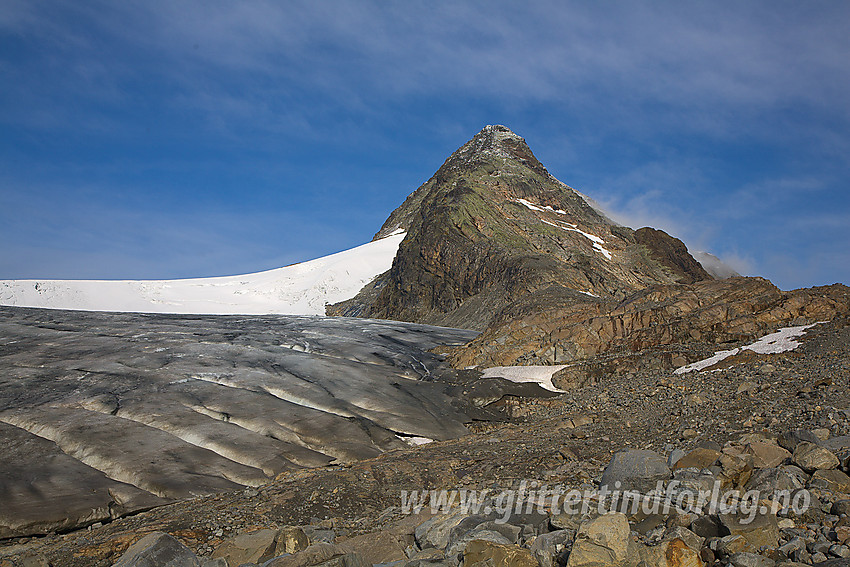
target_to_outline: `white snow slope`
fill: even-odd
[[[552,378],[555,373],[567,366],[565,365],[558,365],[554,366],[503,366],[487,368],[483,371],[482,378],[492,378],[496,377],[503,378],[516,383],[523,383],[528,382],[537,383],[543,388],[555,392],[563,392],[563,390],[556,388],[552,383]]]
[[[714,356],[677,368],[673,374],[682,374],[694,371],[700,371],[717,363],[744,350],[751,350],[759,354],[778,354],[796,349],[801,343],[794,339],[805,334],[806,330],[818,324],[814,323],[809,325],[789,327],[782,328],[775,332],[764,336],[754,343],[743,347],[724,351],[717,351]]]
[[[352,298],[367,284],[390,267],[405,233],[398,231],[385,238],[328,256],[281,268],[244,275],[176,280],[126,280],[122,281],[94,280],[0,280],[0,305],[80,310],[192,314],[262,314],[325,315],[325,305]]]

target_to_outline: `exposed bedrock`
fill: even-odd
[[[666,367],[672,367],[671,352],[683,358],[678,365],[698,360],[721,345],[754,340],[783,326],[810,324],[850,313],[850,289],[840,284],[784,292],[763,278],[738,278],[651,287],[635,293],[620,302],[591,298],[579,303],[570,291],[554,287],[547,292],[518,303],[478,337],[466,345],[454,349],[452,360],[458,368],[472,365],[495,366],[522,364],[573,364],[580,375],[595,371],[594,366],[613,372],[616,365],[621,365],[620,371],[632,370],[635,364],[653,361],[652,352],[666,353]],[[557,374],[553,382],[563,388],[571,387]]]
[[[405,445],[404,436],[445,439],[464,434],[467,417],[453,406],[445,384],[433,380],[453,371],[438,356],[427,351],[439,345],[461,345],[475,336],[474,332],[387,321],[277,316],[183,316],[100,313],[11,308],[0,308],[0,438],[5,455],[0,465],[0,537],[66,530],[188,497],[261,485],[279,474],[303,467],[315,467],[370,457]]]

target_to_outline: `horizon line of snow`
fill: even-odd
[[[351,299],[367,284],[389,269],[406,232],[401,228],[383,238],[334,254],[279,268],[241,275],[165,280],[0,280],[0,305],[9,306],[119,312],[193,314],[245,314],[325,315],[325,305]]]

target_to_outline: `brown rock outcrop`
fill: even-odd
[[[694,283],[694,282],[714,279],[689,252],[685,244],[680,240],[669,235],[664,231],[648,227],[636,230],[634,234],[637,243],[647,247],[652,257],[663,266],[669,269],[671,273],[679,283]]]
[[[566,364],[589,360],[602,355],[612,358],[624,358],[659,347],[680,346],[684,356],[694,358],[691,349],[694,345],[705,347],[752,340],[782,326],[803,324],[832,319],[837,315],[850,312],[850,289],[841,284],[784,292],[763,278],[732,278],[725,280],[710,280],[688,285],[662,285],[635,292],[623,301],[598,300],[576,303],[571,297],[565,301],[563,290],[551,290],[541,303],[531,302],[500,316],[487,330],[469,344],[454,349],[452,361],[456,367],[537,364]],[[667,366],[673,366],[668,355]]]

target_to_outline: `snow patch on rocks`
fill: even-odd
[[[778,354],[796,349],[801,343],[795,340],[806,332],[804,331],[820,323],[814,323],[809,325],[782,328],[775,332],[764,336],[754,343],[746,346],[729,350],[716,352],[713,356],[676,369],[673,374],[682,374],[693,371],[700,371],[717,363],[744,350],[750,350],[759,354]]]
[[[483,373],[482,378],[503,378],[516,383],[537,383],[544,389],[555,392],[563,392],[563,390],[556,388],[551,381],[555,373],[567,367],[564,365],[555,365],[553,366],[502,366],[487,368]]]

